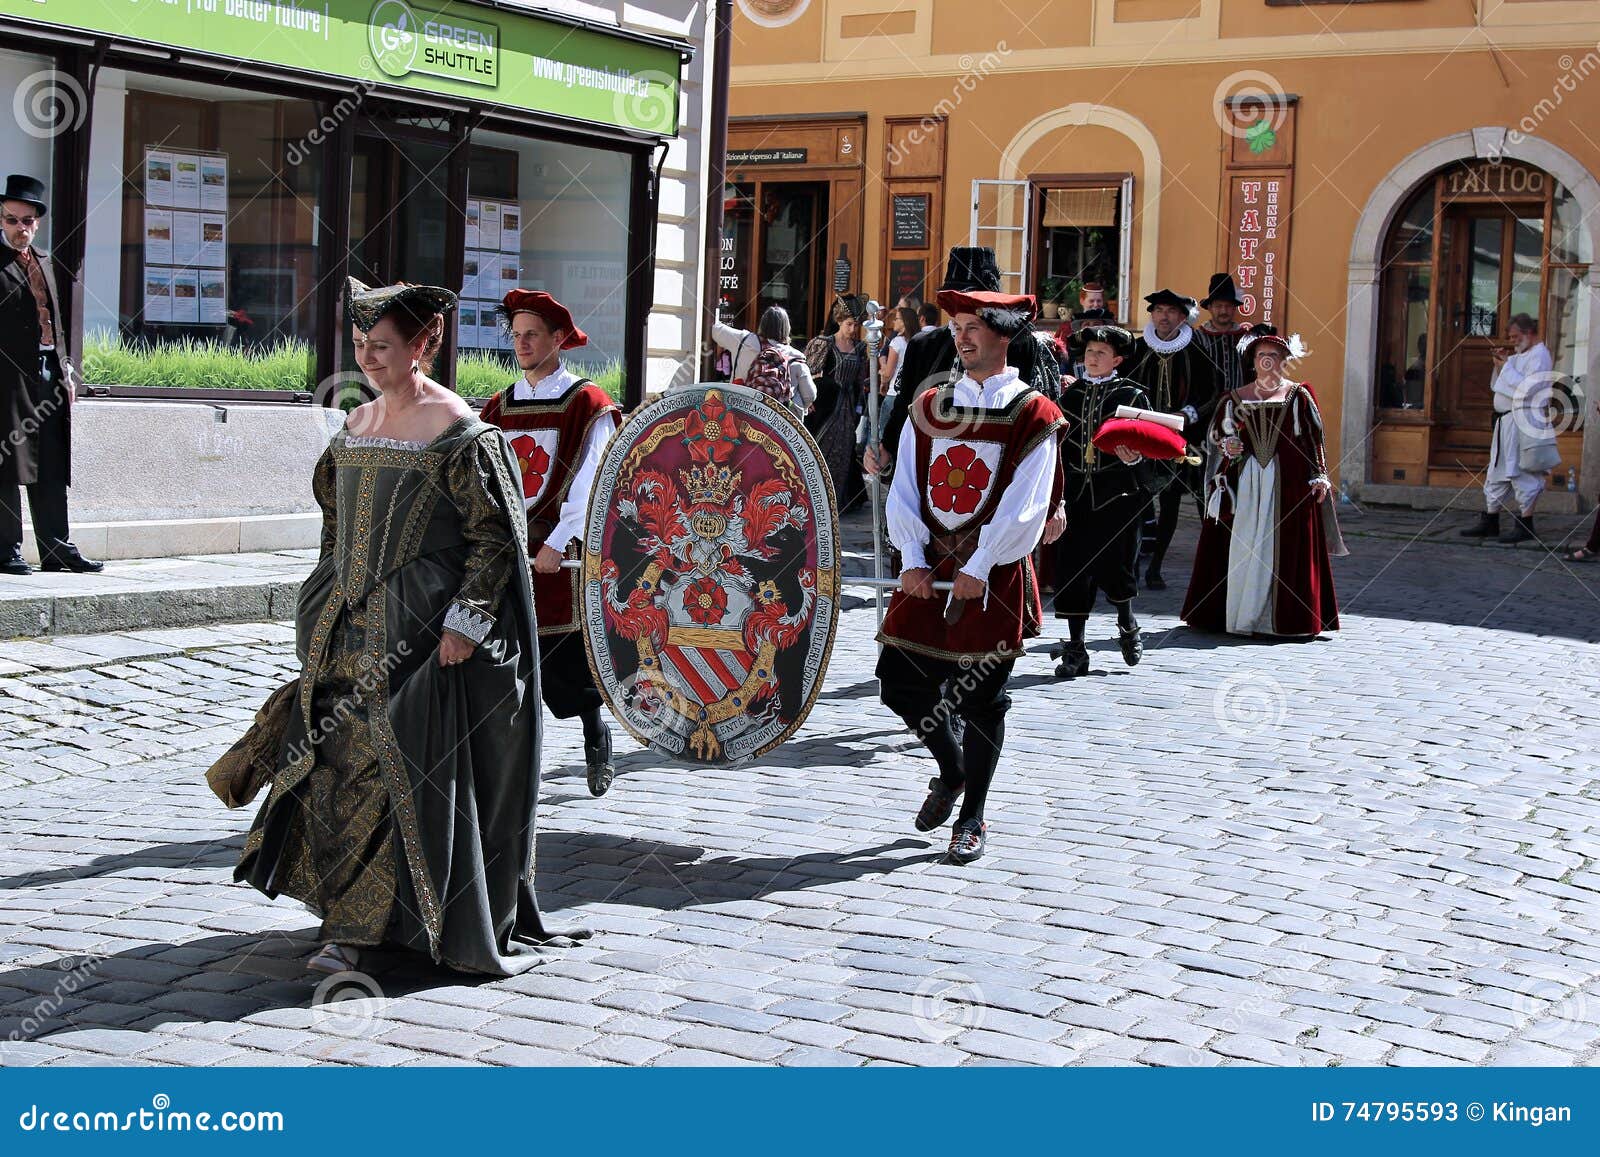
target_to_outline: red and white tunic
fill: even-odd
[[[947,386],[924,391],[912,404],[912,414],[901,433],[895,473],[885,510],[889,534],[907,570],[928,567],[931,539],[976,535],[976,545],[960,571],[988,584],[983,599],[970,601],[955,626],[945,623],[946,596],[920,600],[896,591],[892,598],[878,639],[886,644],[940,659],[1020,656],[1024,639],[1036,633],[1041,611],[1037,581],[1029,556],[1041,539],[1049,513],[1056,474],[1057,442],[1064,420],[1058,407],[1008,369],[980,384],[967,375]],[[952,581],[958,568],[953,557],[933,560],[934,580]]]
[[[577,379],[564,365],[533,386],[523,379],[490,399],[481,412],[482,421],[501,427],[517,459],[521,473],[528,524],[530,556],[547,544],[573,557],[572,544],[583,537],[589,495],[604,450],[621,421],[621,411],[611,396],[593,382]],[[554,575],[533,574],[538,633],[542,636],[574,631],[580,627],[579,571],[565,568]]]

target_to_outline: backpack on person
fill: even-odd
[[[790,373],[790,354],[780,346],[763,342],[761,349],[746,373],[744,384],[770,397],[777,403],[787,406],[792,404],[793,388]]]

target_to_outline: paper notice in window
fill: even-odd
[[[170,210],[146,207],[145,212],[145,266],[173,265],[173,214]]]
[[[481,206],[479,201],[469,199],[467,203],[466,218],[465,249],[470,251],[480,247],[480,228]]]
[[[478,252],[470,250],[465,253],[464,264],[463,284],[459,297],[464,300],[479,297],[480,274],[482,265],[481,256]]]
[[[200,161],[200,208],[208,211],[225,212],[228,206],[228,182],[226,158],[221,156],[201,156]]]
[[[173,272],[171,284],[172,320],[174,324],[198,324],[200,318],[198,273],[194,270],[177,270]]]
[[[179,208],[198,210],[200,206],[200,157],[190,154],[174,154],[173,177],[173,206]]]
[[[199,324],[224,325],[227,319],[226,282],[225,273],[219,269],[201,269],[199,273]]]
[[[479,341],[478,308],[475,302],[461,301],[458,306],[458,346],[464,349],[478,349]]]
[[[198,218],[200,230],[197,265],[210,268],[221,268],[226,266],[226,216],[220,213],[201,213]]]
[[[508,253],[520,253],[521,211],[517,204],[504,204],[501,211],[501,238],[500,251]]]
[[[501,244],[501,203],[486,201],[480,205],[480,248],[487,251],[499,251]]]
[[[173,203],[173,174],[174,158],[172,154],[162,151],[147,151],[145,155],[144,172],[145,199],[147,206],[170,207]]]
[[[201,218],[199,213],[176,211],[172,214],[173,224],[173,237],[172,264],[179,267],[193,267],[198,264],[200,255],[201,229]]]
[[[505,295],[518,288],[520,277],[520,266],[515,258],[500,257],[498,261],[498,276],[499,298],[503,299]]]
[[[168,324],[172,319],[171,301],[171,270],[167,268],[146,267],[144,278],[143,320],[147,323]]]

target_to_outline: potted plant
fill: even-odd
[[[1040,290],[1040,316],[1047,320],[1055,320],[1060,314],[1060,308],[1061,296],[1066,283],[1059,277],[1046,278]]]

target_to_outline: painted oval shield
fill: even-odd
[[[670,391],[629,418],[611,440],[595,480],[588,511],[582,593],[589,658],[596,682],[614,715],[637,739],[665,755],[711,766],[753,759],[783,742],[803,724],[823,683],[839,612],[838,526],[832,482],[808,433],[791,411],[751,389],[718,382]]]

